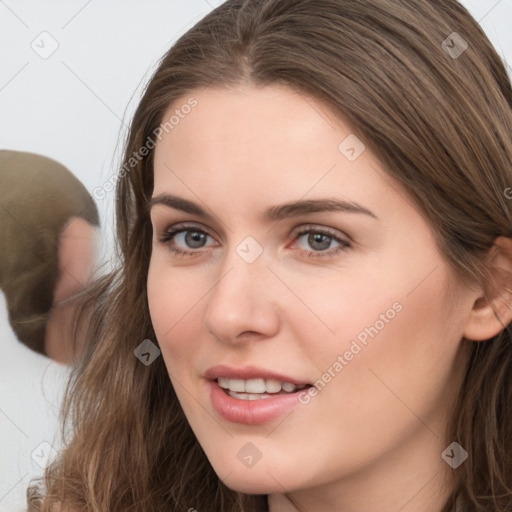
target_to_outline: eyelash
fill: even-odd
[[[333,232],[327,228],[316,228],[312,226],[307,226],[294,235],[293,241],[297,240],[303,235],[311,233],[324,235],[339,243],[341,245],[333,249],[326,251],[315,251],[304,249],[300,250],[300,254],[309,253],[308,257],[332,257],[342,252],[351,247],[348,241],[340,238]],[[171,243],[176,235],[189,231],[204,234],[213,238],[205,231],[195,226],[186,225],[179,225],[166,229],[164,234],[158,241],[167,246],[174,256],[179,257],[192,257],[200,255],[204,253],[205,249],[191,250],[189,251],[178,248],[172,247]]]

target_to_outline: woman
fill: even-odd
[[[97,283],[90,300],[97,305],[88,349],[71,383],[67,404],[68,446],[48,472],[41,511],[60,503],[63,510],[332,511],[506,511],[512,506],[510,401],[512,364],[510,295],[512,259],[511,214],[506,192],[512,181],[512,88],[504,66],[477,23],[457,1],[411,0],[228,0],[192,28],[168,51],[146,89],[131,125],[116,197],[120,268]]]

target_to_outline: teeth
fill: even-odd
[[[245,381],[240,379],[223,379],[219,378],[219,385],[224,388],[231,389],[232,391],[241,392],[245,392]],[[222,379],[223,383],[220,383]]]
[[[276,393],[280,391],[282,387],[281,382],[277,380],[271,379],[269,379],[265,381],[265,389],[267,393]]]
[[[294,384],[286,382],[285,381],[282,385],[283,390],[287,392],[293,392],[296,388],[296,386]]]
[[[258,378],[256,379],[250,379],[246,381],[245,382],[245,392],[248,393],[259,393],[257,394],[265,393],[266,389],[265,379]]]
[[[278,393],[282,390],[289,393],[293,392],[299,388],[291,382],[283,382],[273,379],[268,379],[258,378],[245,380],[239,379],[232,379],[220,377],[217,380],[220,387],[221,387],[235,393],[235,394],[244,393],[249,394],[243,396],[259,396],[265,393]],[[255,398],[247,398],[251,400]]]

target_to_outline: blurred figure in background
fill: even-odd
[[[39,476],[60,447],[58,419],[62,397],[71,369],[71,364],[79,357],[84,341],[75,319],[81,292],[93,278],[96,239],[99,223],[96,205],[85,187],[67,168],[52,159],[32,153],[0,150],[0,454],[0,511],[19,512],[26,510],[25,490],[31,478]]]
[[[64,166],[52,159],[32,153],[2,150],[0,154],[0,289],[5,293],[9,322],[20,341],[33,350],[62,363],[71,363],[79,353],[82,342],[79,332],[74,332],[76,304],[73,296],[81,291],[92,280],[97,229],[99,222],[97,207],[84,185]]]

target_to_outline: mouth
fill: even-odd
[[[244,380],[245,379],[236,379],[223,377],[219,377],[214,380],[227,396],[239,400],[249,400],[247,401],[267,399],[283,395],[292,395],[297,393],[312,386],[311,384],[298,385],[291,382],[276,380],[278,379],[270,379],[256,378]]]
[[[253,378],[247,380],[237,379],[230,379],[223,377],[206,380],[209,386],[209,395],[212,406],[221,417],[230,422],[248,425],[262,425],[283,416],[301,403],[299,394],[312,385],[299,385],[288,382],[271,379]]]
[[[270,369],[256,366],[234,367],[226,365],[218,365],[208,369],[203,376],[207,385],[207,389],[212,406],[221,417],[230,422],[251,425],[260,425],[277,419],[301,404],[301,393],[305,393],[305,389],[313,386],[306,381]]]

